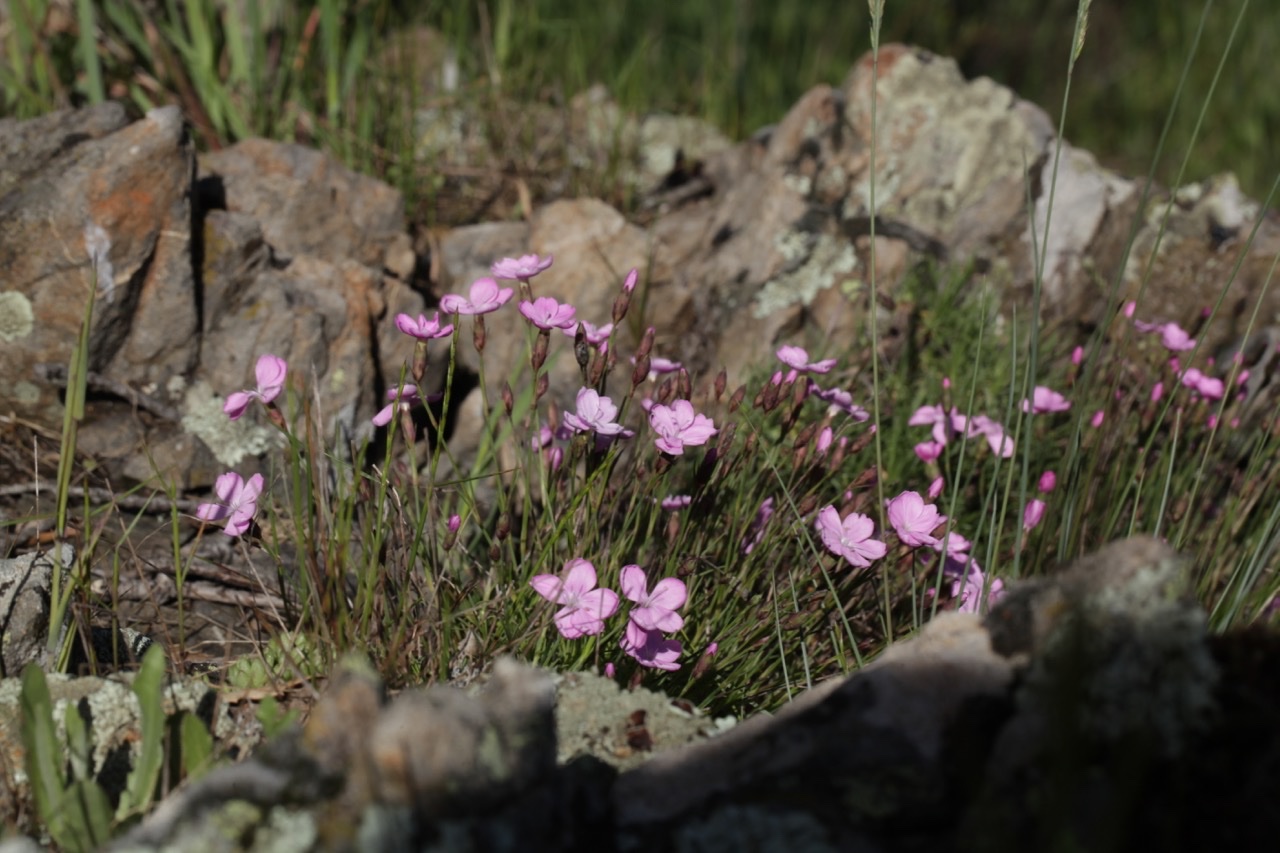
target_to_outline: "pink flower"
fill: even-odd
[[[582,327],[585,341],[593,346],[597,346],[608,341],[609,337],[613,330],[614,326],[611,322],[598,327],[583,320],[581,323],[575,322],[568,326],[563,328],[563,333],[572,338],[576,338],[579,325]]]
[[[555,328],[566,328],[575,322],[576,309],[572,306],[567,304],[562,305],[553,298],[549,297],[540,297],[532,302],[522,301],[519,307],[520,313],[536,326],[542,329],[549,330]]]
[[[633,292],[638,280],[638,269],[633,268],[628,274],[624,280],[622,287],[624,292],[629,294]]]
[[[609,679],[614,679],[616,676],[616,670],[615,665],[611,662],[606,662],[604,669],[604,676]]]
[[[976,562],[970,561],[967,574],[964,578],[953,581],[951,592],[953,599],[957,600],[957,610],[961,612],[978,613],[986,580]],[[987,596],[987,604],[988,608],[998,602],[1004,593],[1002,580],[996,579],[991,584]]]
[[[870,416],[866,410],[854,403],[852,394],[844,389],[834,388],[824,390],[810,380],[809,387],[809,393],[829,404],[829,413],[833,414],[838,411],[844,412],[859,422],[867,421]]]
[[[628,621],[620,646],[626,654],[632,657],[642,666],[670,671],[679,669],[678,659],[682,651],[682,645],[678,641],[666,639],[660,631],[645,631],[632,621]]]
[[[1157,402],[1162,398],[1164,390],[1163,382],[1157,381],[1152,388],[1150,395],[1150,399],[1153,403]]]
[[[887,549],[883,542],[871,538],[874,526],[870,518],[860,513],[852,513],[842,521],[835,506],[829,505],[819,512],[815,526],[825,547],[834,554],[841,556],[854,567],[867,567],[874,560],[884,556]]]
[[[1038,490],[1042,493],[1048,493],[1052,492],[1056,485],[1056,475],[1054,471],[1050,470],[1046,470],[1039,479],[1038,484]]]
[[[575,432],[594,432],[604,435],[616,435],[624,431],[624,427],[614,421],[617,415],[617,406],[607,397],[602,397],[593,389],[585,387],[579,390],[576,399],[577,412],[567,412],[564,416],[564,423]]]
[[[1096,429],[1102,425],[1105,417],[1105,413],[1102,409],[1095,412],[1090,421],[1091,426]]]
[[[1071,364],[1074,366],[1078,366],[1082,363],[1084,354],[1083,347],[1078,345],[1073,350],[1070,357]]]
[[[549,268],[553,262],[553,255],[542,259],[536,254],[526,254],[517,259],[503,258],[491,265],[491,273],[494,278],[509,280],[519,279],[526,282],[532,277]]]
[[[1181,381],[1183,385],[1193,388],[1208,399],[1221,399],[1225,390],[1222,380],[1206,376],[1196,368],[1189,368],[1181,375]]]
[[[1166,349],[1175,352],[1190,350],[1195,347],[1196,341],[1176,323],[1171,322],[1160,324],[1147,323],[1142,321],[1134,321],[1135,328],[1144,333],[1156,332],[1160,334],[1162,342]]]
[[[254,398],[265,404],[269,403],[277,397],[283,388],[287,372],[287,362],[273,355],[265,354],[260,356],[255,365],[256,389],[236,392],[230,394],[224,404],[223,410],[232,421],[240,418]]]
[[[939,458],[945,446],[944,444],[936,441],[926,441],[918,444],[914,446],[914,451],[919,458],[924,462],[932,462]]]
[[[659,581],[650,592],[647,587],[646,573],[639,565],[624,566],[620,575],[620,587],[625,597],[636,604],[629,614],[630,621],[645,631],[657,631],[669,633],[680,630],[684,623],[683,618],[675,611],[685,605],[687,598],[687,588],[683,582],[675,578],[665,578]]]
[[[778,348],[776,355],[782,362],[797,371],[824,374],[830,371],[837,363],[837,359],[831,359],[810,363],[807,351],[803,348],[787,345]]]
[[[449,336],[454,328],[452,324],[441,326],[439,312],[429,321],[424,314],[420,314],[416,319],[409,314],[401,313],[397,315],[395,322],[398,329],[404,333],[420,340],[428,340],[441,338]]]
[[[228,472],[220,475],[215,484],[216,502],[199,504],[195,517],[205,521],[227,520],[224,530],[225,535],[239,537],[248,530],[256,513],[258,498],[264,486],[264,480],[262,474],[254,474],[246,483],[236,472]]]
[[[902,542],[910,547],[918,547],[922,545],[937,546],[938,540],[930,534],[940,524],[946,521],[946,517],[939,514],[935,505],[926,503],[917,491],[906,491],[887,502],[888,520]]]
[[[972,544],[968,539],[953,531],[943,533],[943,536],[937,539],[937,544],[929,547],[941,554],[946,554],[949,560],[954,556],[966,555]]]
[[[377,413],[371,420],[373,424],[380,427],[389,424],[397,410],[405,412],[409,411],[419,400],[418,388],[412,384],[406,384],[400,387],[388,389],[386,395],[391,402]]]
[[[568,639],[577,639],[585,636],[598,634],[604,629],[604,621],[616,611],[619,603],[618,595],[610,589],[596,589],[597,577],[593,564],[584,559],[576,558],[565,564],[565,579],[549,574],[540,574],[533,577],[529,583],[539,595],[552,602],[563,605],[554,618],[558,629],[562,636]]]
[[[1030,400],[1024,399],[1022,403],[1022,412],[1041,413],[1060,412],[1069,410],[1071,405],[1062,394],[1043,386],[1036,386],[1033,392],[1033,396]]]
[[[744,554],[750,554],[755,547],[762,541],[767,524],[774,512],[774,499],[771,497],[764,500],[759,508],[755,517],[742,542],[742,550]]]
[[[650,408],[649,415],[650,424],[659,437],[654,443],[661,451],[674,455],[682,455],[685,446],[698,446],[706,443],[717,431],[712,420],[701,414],[696,414],[690,402],[686,400],[675,400],[670,407],[656,403]]]
[[[927,496],[930,500],[934,500],[940,495],[944,488],[945,482],[943,477],[936,477],[931,483],[927,491]]]
[[[1136,307],[1136,302],[1131,300],[1124,304],[1122,308],[1122,313],[1126,319],[1131,319],[1135,313]]]
[[[939,445],[939,451],[947,442],[949,438],[949,429],[951,422],[946,412],[941,405],[934,406],[921,406],[909,417],[908,424],[913,426],[932,425],[933,443]]]
[[[452,514],[447,520],[446,526],[449,533],[456,533],[460,529],[461,521],[460,515],[456,514]]]
[[[476,279],[470,286],[468,298],[453,294],[446,294],[440,301],[440,309],[449,314],[470,315],[481,315],[495,311],[512,298],[513,288],[500,288],[495,279],[488,277]]]
[[[1046,505],[1041,499],[1030,499],[1024,508],[1023,523],[1024,530],[1029,532],[1039,525],[1045,513]]]
[[[686,508],[691,505],[692,499],[691,495],[673,495],[662,499],[660,505],[662,509],[670,511],[675,511]]]
[[[1006,436],[1001,425],[985,415],[979,415],[966,419],[961,415],[953,415],[953,420],[958,419],[965,425],[956,427],[960,431],[968,431],[969,436],[984,435],[993,452],[998,454],[1004,458],[1011,458],[1014,454],[1013,440]]]

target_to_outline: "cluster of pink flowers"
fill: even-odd
[[[264,477],[260,474],[254,474],[246,481],[237,472],[225,472],[216,479],[214,490],[217,500],[198,504],[195,517],[203,521],[226,521],[222,531],[230,537],[238,537],[249,531],[257,511],[257,501],[264,487]],[[272,403],[283,390],[287,374],[287,362],[271,353],[258,357],[255,367],[256,388],[231,393],[222,408],[231,420],[238,420],[256,399],[279,417]]]
[[[931,462],[938,458],[949,441],[958,436],[973,437],[982,436],[986,439],[993,452],[1005,458],[1011,458],[1014,453],[1014,441],[1005,434],[1003,426],[985,415],[966,416],[953,407],[948,413],[941,405],[919,407],[907,421],[910,426],[932,426],[932,440],[917,444],[913,450],[922,461]]]
[[[687,602],[687,587],[677,578],[664,578],[649,589],[645,571],[638,565],[623,566],[618,582],[624,596],[633,604],[619,645],[624,653],[632,657],[642,666],[672,671],[680,668],[678,660],[683,650],[682,643],[664,636],[681,630],[684,618],[677,611]],[[565,564],[562,577],[550,574],[538,574],[529,583],[540,596],[562,607],[553,616],[558,630],[567,640],[602,634],[606,622],[619,608],[619,596],[613,590],[597,587],[597,574],[593,563],[577,557]]]

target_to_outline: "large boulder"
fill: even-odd
[[[582,675],[557,677],[502,659],[485,685],[468,693],[450,686],[403,692],[391,701],[365,663],[348,662],[304,725],[267,744],[248,762],[214,771],[165,803],[125,841],[125,849],[230,849],[252,837],[254,849],[267,849],[283,832],[327,849],[423,849],[414,839],[432,839],[446,849],[547,850],[1024,850],[1062,844],[1083,849],[1132,849],[1158,835],[1167,850],[1204,850],[1229,821],[1232,841],[1246,848],[1272,840],[1280,821],[1264,804],[1275,783],[1280,744],[1273,729],[1280,693],[1261,684],[1243,689],[1235,678],[1275,668],[1280,644],[1252,638],[1250,656],[1207,636],[1204,612],[1189,597],[1189,563],[1157,540],[1138,536],[1112,545],[1049,577],[1016,583],[986,618],[946,612],[861,672],[820,685],[781,709],[726,729],[696,715],[673,725],[671,704]]]

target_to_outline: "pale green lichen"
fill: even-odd
[[[778,237],[777,249],[788,260],[804,257],[798,248],[808,243],[811,247],[803,261],[765,283],[756,296],[752,309],[753,316],[762,319],[794,304],[809,305],[819,292],[842,282],[856,270],[858,261],[851,243],[824,234],[808,235],[793,231]]]
[[[234,466],[244,458],[257,456],[269,450],[283,446],[283,440],[278,431],[264,426],[256,425],[245,419],[233,421],[223,411],[223,402],[204,381],[198,381],[189,388],[184,400],[182,426],[189,433],[201,439],[220,462],[228,466]]]
[[[15,291],[2,291],[0,295],[0,342],[9,343],[29,336],[34,328],[34,313],[30,300],[22,293]]]

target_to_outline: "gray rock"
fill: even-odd
[[[35,552],[9,559],[0,559],[0,619],[3,623],[0,633],[2,647],[0,677],[17,676],[27,664],[34,663],[46,669],[51,655],[49,644],[52,613],[51,597],[55,565],[60,573],[60,588],[65,595],[75,554],[72,545],[63,542],[55,551]],[[61,638],[64,628],[59,626],[55,635]]]

